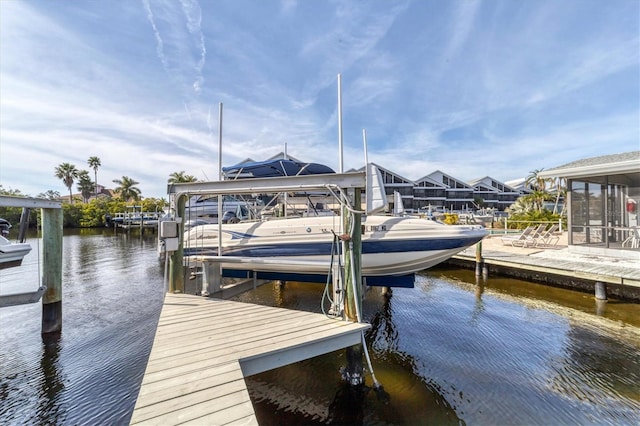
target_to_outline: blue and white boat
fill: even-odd
[[[257,271],[285,271],[293,273],[327,274],[336,245],[336,236],[342,234],[340,216],[318,216],[220,225],[220,241],[218,225],[202,225],[193,227],[186,232],[183,247],[185,256],[230,256],[229,262],[219,259],[223,269],[239,269]],[[485,237],[489,233],[480,226],[454,226],[420,218],[377,215],[370,215],[362,217],[362,276],[395,276],[411,274],[431,267],[446,260]]]
[[[183,243],[184,256],[192,260],[211,261],[221,264],[223,271],[245,271],[288,273],[294,275],[328,275],[341,245],[338,236],[345,235],[341,216],[330,214],[238,223],[206,224],[192,227],[185,232]],[[362,277],[394,277],[406,276],[431,267],[446,260],[485,237],[489,233],[480,226],[453,226],[416,217],[373,214],[386,208],[384,185],[376,168],[370,163],[367,170],[366,210],[369,214],[362,215],[361,250]],[[278,160],[273,162],[245,164],[226,169],[231,179],[334,173],[328,167],[312,163],[299,163],[288,160]]]

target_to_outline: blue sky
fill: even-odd
[[[51,189],[66,194],[66,186],[54,176],[54,167],[66,161],[91,172],[86,160],[93,155],[101,159],[97,182],[113,188],[112,180],[127,176],[137,181],[144,197],[165,197],[168,175],[179,170],[205,181],[218,179],[218,108],[223,103],[223,167],[250,158],[261,161],[285,149],[294,157],[339,168],[337,101],[337,74],[341,74],[345,171],[364,165],[362,129],[366,129],[369,160],[413,180],[438,170],[466,181],[488,175],[503,182],[527,176],[534,169],[547,169],[585,157],[640,150],[640,3],[636,0],[531,0],[527,1],[423,0],[406,1],[138,0],[84,1],[0,0],[0,186],[34,196]]]

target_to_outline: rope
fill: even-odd
[[[343,299],[342,292],[338,292],[337,296],[342,296],[339,301],[336,297],[335,302],[329,294],[329,284],[330,280],[333,276],[333,265],[336,251],[339,246],[336,242],[338,239],[338,237],[332,229],[334,237],[332,240],[330,262],[329,271],[325,285],[321,302],[321,308],[324,315],[328,317],[332,317],[327,313],[325,311],[324,304],[325,300],[328,300],[332,306],[339,306],[343,303]],[[338,270],[341,271],[340,256],[338,256]],[[335,314],[334,313],[333,317],[338,319],[339,315]],[[338,275],[338,279],[341,277]]]

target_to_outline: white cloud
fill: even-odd
[[[53,175],[53,168],[64,161],[85,169],[89,155],[102,158],[98,179],[107,182],[125,175],[139,181],[144,196],[164,196],[168,174],[182,170],[199,177],[217,177],[218,102],[224,102],[223,162],[226,166],[249,157],[260,160],[283,150],[285,141],[292,156],[338,167],[336,74],[342,73],[345,152],[345,169],[363,166],[362,128],[368,129],[369,159],[414,180],[438,168],[463,180],[486,175],[505,180],[519,177],[536,168],[547,168],[588,156],[638,149],[640,89],[638,79],[640,41],[637,18],[640,6],[636,1],[619,0],[615,6],[577,0],[517,3],[465,1],[443,2],[252,2],[153,1],[104,3],[55,3],[26,0],[3,3],[0,21],[0,184],[34,194],[51,189],[66,190]]]

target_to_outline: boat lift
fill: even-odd
[[[244,179],[204,182],[169,184],[168,189],[169,198],[174,213],[173,220],[161,222],[159,236],[159,245],[169,254],[165,262],[165,272],[168,276],[168,291],[176,293],[183,292],[185,275],[184,266],[183,240],[185,224],[184,215],[186,200],[192,195],[216,195],[221,198],[225,195],[235,195],[265,193],[279,193],[313,191],[325,190],[324,191],[349,195],[349,209],[356,212],[360,210],[360,193],[366,186],[366,172],[308,175]],[[220,262],[241,264],[248,260],[242,257],[221,255],[223,256],[202,256],[195,258],[203,263],[203,288],[203,295],[222,295],[222,274]],[[245,285],[245,290],[257,286],[257,270]],[[353,258],[360,271],[360,246],[353,248],[357,255]],[[356,241],[360,241],[360,225],[353,231],[359,235]],[[355,279],[361,288],[361,277],[359,272]],[[283,275],[287,270],[287,265],[281,262]],[[222,233],[222,223],[218,221],[219,233]],[[340,226],[345,227],[344,218]],[[217,253],[223,253],[220,246]],[[296,261],[298,265],[305,260]],[[222,202],[218,208],[222,210]],[[222,211],[217,216],[222,217]],[[327,271],[330,266],[327,262]],[[336,273],[331,274],[335,277]]]

